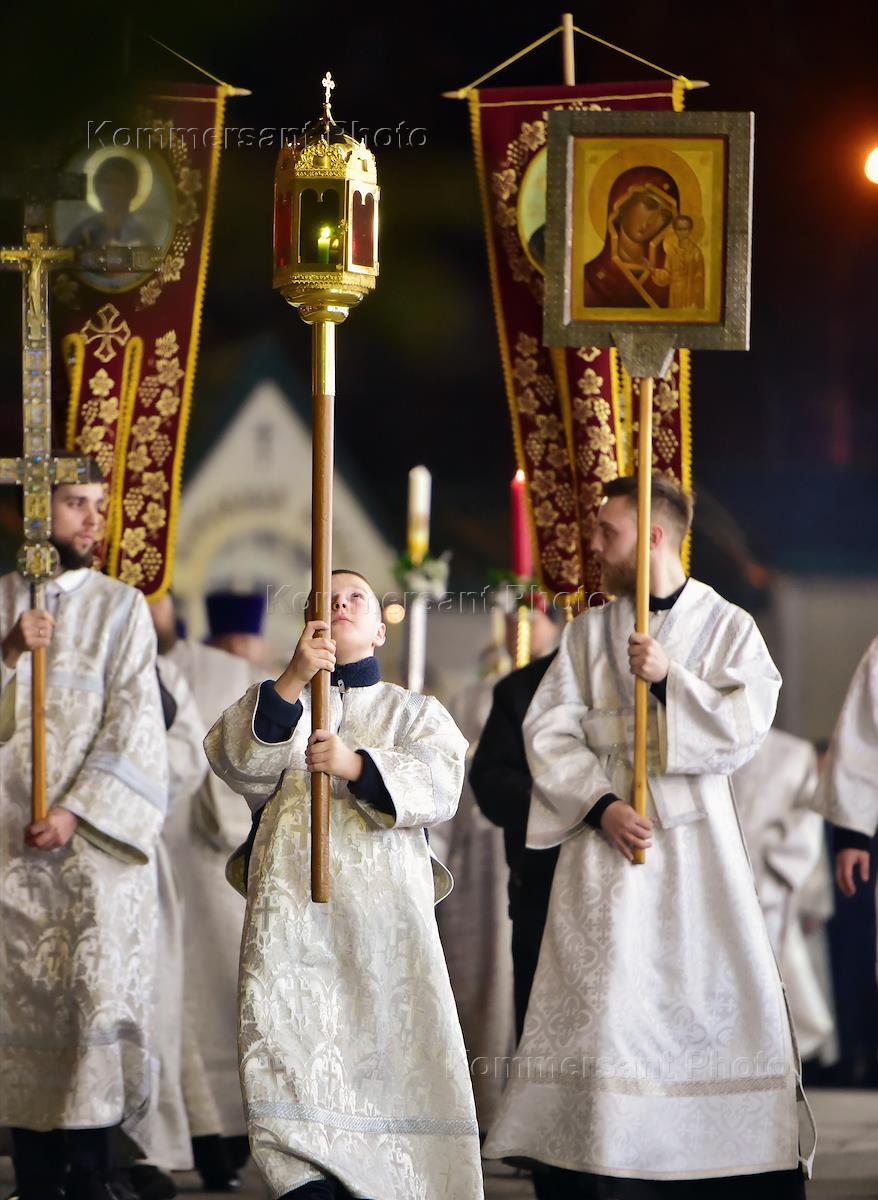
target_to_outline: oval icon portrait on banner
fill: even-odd
[[[519,238],[527,258],[540,273],[544,274],[545,245],[547,149],[542,148],[534,156],[526,168],[521,181],[516,212]]]
[[[54,205],[53,230],[57,244],[77,249],[82,257],[76,273],[82,282],[99,291],[114,293],[124,292],[138,285],[154,273],[155,265],[133,270],[113,269],[113,251],[130,249],[143,264],[164,258],[175,232],[177,212],[175,183],[162,155],[125,147],[112,146],[78,151],[65,166],[65,170],[86,176],[86,195],[84,200],[61,200]],[[110,269],[101,269],[105,261]]]

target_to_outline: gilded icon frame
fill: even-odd
[[[549,114],[548,137],[544,343],[551,346],[611,345],[635,337],[698,349],[747,349],[749,345],[753,166],[753,113],[690,113],[555,110]]]

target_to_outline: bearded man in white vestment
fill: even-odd
[[[253,687],[212,729],[204,744],[214,772],[244,796],[257,816],[245,866],[247,912],[241,952],[239,1050],[252,1154],[273,1195],[299,1200],[356,1196],[379,1200],[481,1200],[483,1194],[478,1131],[463,1041],[432,908],[449,891],[449,873],[432,861],[425,829],[454,815],[463,779],[466,741],[438,700],[382,682],[374,653],[386,636],[379,601],[366,580],[354,571],[335,571],[332,578],[331,625],[309,621],[282,676]],[[329,903],[310,901],[310,774],[316,771],[330,775]],[[319,669],[332,672],[330,729],[311,729],[309,683]]]
[[[138,1124],[147,1110],[156,1071],[148,1040],[157,929],[155,845],[163,821],[167,792],[167,755],[155,663],[155,636],[144,599],[138,591],[88,568],[102,521],[103,484],[93,463],[91,482],[57,486],[52,499],[53,540],[61,557],[62,573],[46,586],[46,609],[31,610],[28,585],[17,573],[0,578],[0,686],[0,1124],[11,1126],[19,1194],[22,1200],[63,1200],[95,1200],[112,1200],[118,1194],[109,1180],[110,1131],[121,1124],[137,1142]],[[47,649],[46,737],[48,816],[40,822],[31,821],[31,654],[39,645]]]
[[[804,1197],[800,1160],[813,1153],[813,1124],[805,1120],[801,1152],[797,1116],[799,1067],[780,981],[735,813],[728,777],[755,753],[773,719],[781,679],[750,616],[684,573],[679,552],[691,520],[691,500],[664,478],[653,479],[650,541],[651,633],[633,634],[636,540],[636,479],[608,483],[592,544],[613,602],[581,615],[566,628],[557,657],[539,686],[525,721],[525,740],[533,781],[527,844],[537,849],[561,844],[543,941],[523,1034],[485,1155],[536,1159],[553,1167],[546,1197],[724,1196]],[[650,683],[648,809],[642,818],[631,808],[635,676]],[[645,850],[645,865],[632,865],[636,849]]]

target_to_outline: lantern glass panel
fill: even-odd
[[[277,191],[275,199],[274,222],[274,244],[275,266],[281,268],[289,265],[291,254],[291,240],[292,236],[291,219],[291,196],[289,192],[283,192]]]
[[[351,262],[355,265],[368,268],[374,267],[374,241],[375,199],[371,193],[364,196],[355,190],[352,196],[351,224],[352,232],[352,243]]]
[[[341,239],[338,232],[340,217],[340,196],[338,190],[329,186],[322,193],[310,188],[302,192],[300,201],[299,248],[299,262],[311,265],[333,265],[341,261]]]

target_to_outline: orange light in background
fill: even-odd
[[[401,623],[405,617],[405,609],[403,605],[399,603],[390,603],[384,607],[384,619],[387,624],[395,625]]]
[[[865,161],[864,168],[864,172],[867,179],[874,184],[878,184],[878,145],[869,152]]]

